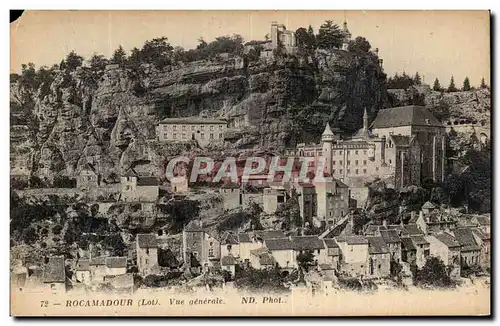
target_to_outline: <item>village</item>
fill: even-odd
[[[353,134],[348,134],[324,120],[324,131],[316,143],[300,143],[281,152],[266,150],[242,150],[236,160],[236,180],[227,177],[213,183],[216,167],[195,179],[187,164],[175,170],[171,178],[165,168],[141,169],[141,165],[130,167],[110,179],[104,177],[106,169],[97,158],[79,166],[71,186],[20,189],[15,192],[21,198],[41,198],[48,200],[58,196],[83,200],[95,206],[96,211],[92,218],[113,227],[114,231],[78,233],[67,254],[54,254],[37,263],[13,260],[11,278],[14,291],[53,293],[101,291],[130,294],[140,288],[208,289],[234,287],[244,290],[259,290],[253,278],[264,277],[262,292],[269,286],[286,290],[299,288],[314,293],[329,293],[339,288],[362,289],[384,284],[404,288],[422,281],[422,273],[444,267],[446,283],[459,283],[472,277],[488,276],[491,257],[491,220],[489,214],[472,214],[467,206],[457,207],[429,200],[410,207],[401,201],[379,202],[374,219],[366,218],[368,202],[376,196],[372,186],[381,182],[393,192],[421,186],[426,182],[440,184],[454,167],[452,158],[447,157],[447,137],[454,127],[443,124],[425,106],[411,105],[378,110],[364,109],[362,128]],[[157,144],[194,144],[200,151],[232,140],[230,131],[244,128],[247,117],[229,117],[224,114],[216,118],[201,116],[162,119],[155,127]],[[293,54],[296,50],[296,35],[281,24],[272,22],[269,39],[245,43],[245,53],[260,46],[260,59],[266,60],[274,55],[277,49]],[[173,212],[162,212],[159,205],[178,204],[192,206],[195,201],[200,203],[200,211],[173,211],[182,218],[177,229],[155,222],[135,228],[116,226],[116,216],[139,213],[155,221]],[[90,241],[81,246],[79,237],[111,238],[111,233],[119,238],[120,250],[110,250]],[[268,164],[282,161],[306,163],[307,173],[301,173],[293,165],[288,179]],[[267,166],[252,174],[243,174],[244,167],[256,157]],[[26,162],[22,157],[14,162],[12,174],[27,175]],[[351,36],[345,21],[342,30],[344,38],[338,51],[347,51]],[[488,135],[473,133],[476,148],[489,146]],[[68,225],[57,233],[70,233]],[[117,69],[117,65],[111,65],[105,69]]]
[[[226,179],[212,184],[205,179],[201,186],[189,179],[189,174],[181,173],[162,183],[157,176],[142,174],[131,169],[122,175],[118,184],[104,184],[99,169],[90,162],[81,169],[73,191],[94,199],[103,217],[112,205],[118,203],[138,204],[140,211],[154,213],[156,204],[168,197],[178,200],[212,194],[204,200],[211,201],[219,197],[224,214],[260,210],[257,218],[244,225],[226,230],[214,227],[214,221],[205,215],[187,219],[180,234],[171,234],[160,227],[152,228],[152,232],[131,235],[122,256],[115,256],[90,244],[85,248],[79,248],[77,257],[53,256],[42,266],[25,266],[21,261],[14,267],[12,278],[16,289],[23,291],[47,291],[55,294],[67,291],[104,290],[130,294],[139,287],[173,287],[200,286],[209,288],[231,286],[246,269],[277,272],[286,288],[304,287],[314,292],[327,292],[338,288],[342,280],[356,280],[362,285],[390,281],[399,286],[411,285],[416,275],[430,259],[438,258],[444,264],[450,280],[459,281],[469,273],[485,276],[490,267],[491,224],[489,215],[468,214],[467,210],[448,207],[427,201],[419,209],[411,210],[401,205],[387,208],[398,211],[398,221],[383,218],[359,224],[356,220],[362,213],[370,191],[365,181],[383,179],[395,189],[418,184],[422,178],[428,177],[438,182],[444,179],[446,159],[444,155],[445,129],[425,107],[412,106],[382,110],[370,124],[366,109],[363,128],[353,136],[345,136],[327,123],[319,145],[300,145],[283,153],[283,157],[308,157],[307,164],[313,171],[320,158],[325,162],[323,179],[301,179],[294,173],[288,181],[284,177],[271,179],[265,173],[243,176],[239,172],[237,182]],[[182,139],[205,140],[203,131],[209,131],[209,140],[218,141],[225,136],[223,120],[193,119],[163,120],[157,128],[160,141],[178,141],[178,132]],[[292,202],[297,212],[290,220],[276,225],[276,216],[281,212],[292,209]],[[174,248],[171,237],[177,237],[181,248]],[[107,189],[108,196],[103,199],[102,188]],[[109,187],[115,189],[110,196]]]

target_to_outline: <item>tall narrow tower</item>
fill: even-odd
[[[351,39],[352,35],[349,30],[347,24],[346,17],[345,17],[344,18],[343,29],[343,36],[342,50],[347,51],[349,43],[349,42]],[[345,16],[345,13],[344,11],[344,15]]]
[[[332,131],[330,127],[329,122],[327,122],[325,129],[321,137],[322,149],[322,155],[325,159],[325,172],[329,175],[333,174],[332,173],[332,151],[333,143],[335,142],[336,138],[335,134]]]

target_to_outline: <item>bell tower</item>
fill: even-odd
[[[329,175],[333,174],[332,173],[332,153],[333,143],[335,143],[337,139],[338,141],[338,136],[333,133],[330,127],[329,122],[327,122],[325,129],[321,137],[322,149],[322,155],[325,159],[325,172]]]

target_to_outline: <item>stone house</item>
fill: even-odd
[[[221,246],[220,250],[221,254],[221,257],[228,256],[232,256],[236,258],[240,258],[240,247],[239,238],[237,234],[228,233],[224,236],[222,236],[221,241]]]
[[[136,246],[137,264],[139,272],[143,277],[149,274],[153,274],[159,272],[158,257],[158,243],[155,234],[137,234],[136,239]]]
[[[89,264],[90,271],[91,277],[91,282],[94,283],[100,283],[104,282],[104,278],[106,275],[107,271],[105,261],[105,257],[98,257],[94,258],[91,258]]]
[[[158,140],[161,142],[185,142],[196,141],[201,147],[205,147],[211,143],[222,143],[224,140],[224,136],[227,130],[227,121],[223,120],[198,118],[199,117],[188,117],[186,118],[166,118],[159,123],[156,129]]]
[[[314,185],[310,183],[292,183],[293,187],[298,195],[298,199],[300,211],[301,218],[305,221],[310,221],[316,215],[317,209],[317,203],[316,190]]]
[[[221,269],[229,272],[233,278],[235,275],[235,267],[237,263],[237,260],[231,255],[226,255],[228,256],[223,256],[221,259]]]
[[[44,291],[49,291],[53,294],[58,295],[62,294],[66,292],[66,282],[65,263],[64,256],[55,256],[49,257],[49,261],[45,266],[43,272],[43,276],[42,280]]]
[[[349,211],[350,196],[348,187],[342,181],[330,177],[326,177],[324,182],[315,182],[314,184],[316,191],[317,209],[316,216],[330,225],[334,224],[345,216]]]
[[[286,203],[289,198],[289,196],[285,188],[281,186],[276,187],[272,187],[264,188],[263,191],[263,207],[264,213],[269,214],[274,214],[278,208],[280,204]]]
[[[81,259],[76,262],[75,274],[75,278],[77,282],[82,283],[88,285],[90,285],[92,280],[91,276],[90,261],[89,259]]]
[[[323,240],[327,249],[327,259],[325,264],[328,264],[332,266],[332,268],[338,271],[340,270],[340,259],[341,253],[339,245],[338,245],[334,239],[328,238],[323,239]],[[321,267],[324,269],[325,266]]]
[[[452,279],[459,279],[460,277],[461,264],[460,243],[456,241],[454,237],[448,233],[443,232],[441,233],[437,233],[433,235],[427,236],[424,238],[430,243],[430,254],[435,257],[439,257],[443,262],[450,270],[450,274],[449,274]]]
[[[368,267],[368,271],[367,278],[385,278],[390,276],[390,271],[391,253],[385,242],[383,238],[379,236],[370,236],[365,238],[368,240],[368,250],[369,254]]]
[[[401,237],[402,255],[401,261],[408,263],[411,266],[416,266],[416,260],[417,248],[410,237]]]
[[[415,235],[410,237],[416,249],[416,265],[418,268],[422,268],[425,264],[427,258],[431,253],[430,248],[430,244],[423,235]]]
[[[464,227],[466,228],[457,228],[452,231],[456,241],[460,244],[461,268],[465,268],[476,265],[480,266],[481,251],[481,247],[476,241],[471,228]]]
[[[301,253],[311,252],[314,257],[314,264],[325,263],[329,261],[328,256],[328,249],[322,239],[319,239],[317,235],[308,235],[306,236],[292,236],[291,239],[295,256]]]
[[[234,183],[225,183],[220,187],[219,192],[223,199],[224,210],[232,210],[241,207],[243,203],[241,190],[239,185]]]
[[[293,269],[298,267],[297,259],[294,249],[294,244],[288,236],[284,238],[274,238],[265,240],[265,248],[267,248],[276,262],[278,266],[284,269]]]
[[[132,202],[136,201],[147,202],[153,202],[159,199],[159,182],[157,178],[153,176],[140,176],[132,170],[129,170],[126,174],[121,177],[121,199],[124,201],[128,201]]]
[[[487,234],[491,234],[491,220],[489,217],[482,215],[477,215],[473,217],[472,220],[473,225],[476,225],[483,233]]]
[[[253,268],[260,269],[274,268],[277,264],[277,262],[272,255],[268,248],[257,248],[259,249],[255,249],[251,250],[250,254],[250,258],[248,262]]]
[[[87,192],[88,191],[93,190],[99,187],[101,183],[101,176],[94,165],[90,163],[87,163],[82,166],[77,175],[76,180],[77,189]]]
[[[364,236],[352,235],[350,236],[346,235],[342,235],[335,238],[336,241],[341,251],[341,270],[351,276],[366,276],[368,273],[369,247],[368,240]]]
[[[485,268],[489,268],[491,264],[491,243],[490,234],[486,234],[482,232],[479,228],[473,228],[472,230],[475,241],[478,243],[481,249],[480,256],[480,265]]]
[[[126,273],[127,262],[127,258],[125,257],[106,257],[105,260],[106,272],[106,276],[111,276],[122,275]]]
[[[182,240],[182,250],[184,262],[187,268],[203,269],[205,271],[218,266],[219,264],[221,256],[221,248],[220,241],[216,235],[204,228],[201,221],[193,220],[183,229]]]
[[[390,256],[391,260],[397,263],[399,263],[400,262],[402,258],[401,239],[398,234],[397,230],[391,229],[387,229],[389,230],[382,230],[380,231],[380,235],[388,248],[390,252]]]

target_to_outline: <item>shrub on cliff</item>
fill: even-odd
[[[359,36],[354,40],[350,41],[348,45],[348,51],[352,52],[356,54],[361,54],[369,52],[371,45],[364,37]]]
[[[455,283],[450,277],[446,267],[443,262],[440,258],[431,256],[427,258],[425,265],[421,269],[417,271],[415,279],[415,284],[420,286],[441,287],[451,287],[455,285]]]
[[[280,272],[279,268],[267,269],[257,269],[250,267],[243,269],[237,268],[234,278],[234,284],[236,288],[246,290],[252,292],[261,292],[268,293],[275,292],[279,293],[289,291],[283,284],[284,279]]]

